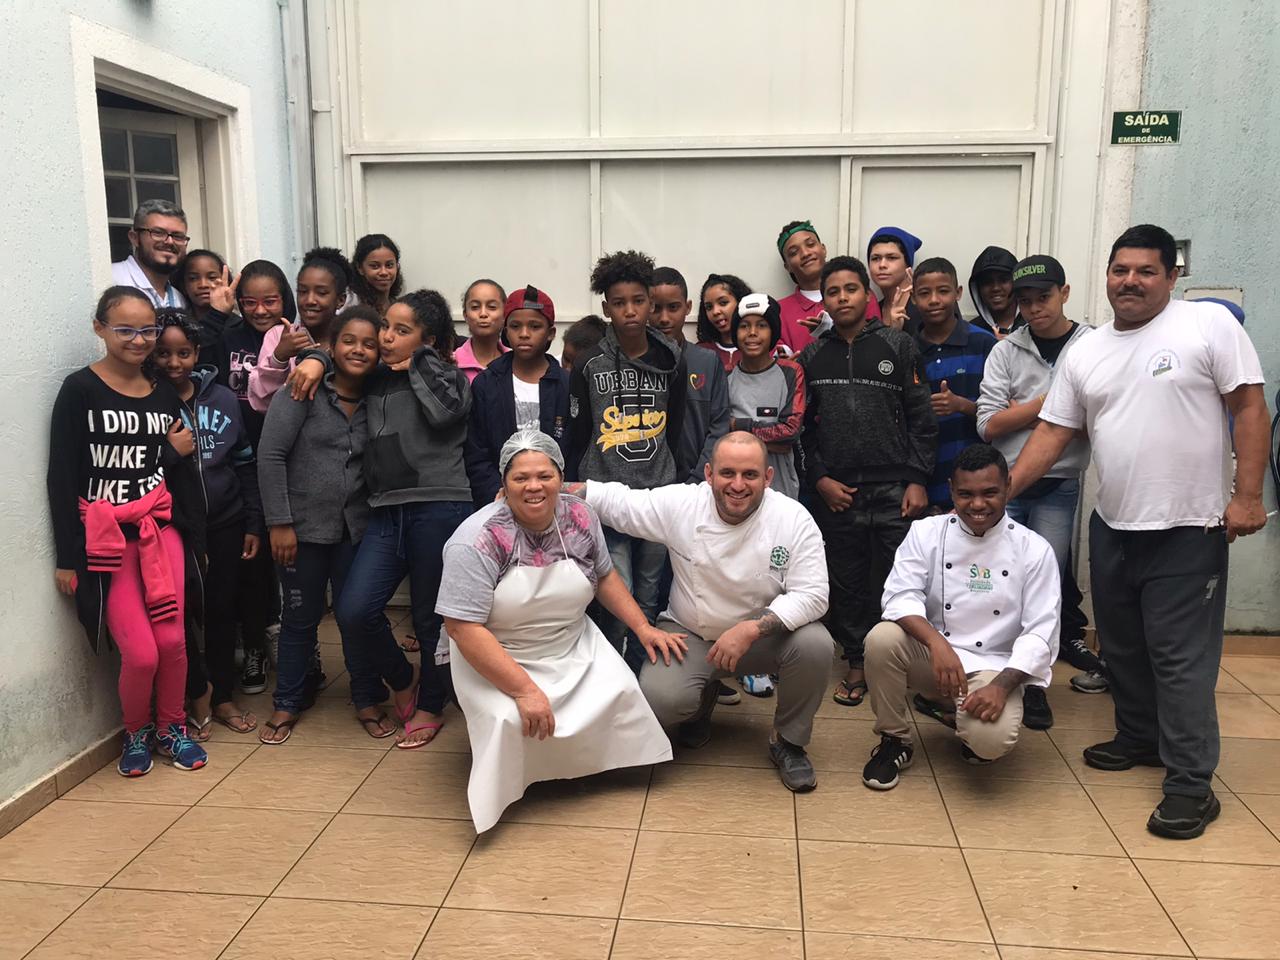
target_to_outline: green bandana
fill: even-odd
[[[811,232],[818,238],[817,232],[809,221],[805,221],[785,229],[780,233],[776,242],[779,253],[782,255],[785,243],[790,237],[799,232]]]

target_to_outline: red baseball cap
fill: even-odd
[[[529,285],[523,289],[515,291],[507,296],[504,306],[504,322],[513,312],[523,309],[533,310],[542,314],[553,325],[555,321],[555,311],[553,302],[547,294],[533,286]]]

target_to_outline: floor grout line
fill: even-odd
[[[644,821],[644,817],[652,788],[657,764],[649,766],[649,777],[645,792],[645,797],[641,807],[639,819],[635,831],[635,837],[621,896],[619,902],[617,915],[614,919],[614,928],[610,941],[607,957],[611,958],[616,945],[616,941],[634,864]]]

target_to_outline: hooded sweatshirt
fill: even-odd
[[[1093,330],[1087,324],[1077,324],[1054,366],[1047,363],[1037,348],[1029,326],[1021,326],[995,345],[986,359],[980,394],[977,403],[977,429],[980,436],[986,438],[987,426],[994,415],[1008,408],[1011,402],[1024,403],[1048,393],[1056,367],[1078,341]],[[1075,437],[1067,446],[1062,456],[1045,474],[1051,478],[1076,478],[1084,471],[1090,460],[1090,448],[1087,438]],[[1034,425],[989,441],[1004,455],[1009,464],[1013,465],[1034,428]]]
[[[678,481],[676,459],[685,418],[687,368],[678,346],[652,328],[646,328],[647,351],[634,360],[621,350],[611,325],[598,345],[580,356],[572,369],[570,394],[571,454],[567,467],[570,480],[618,481],[634,488],[653,488]]]
[[[258,486],[255,448],[250,440],[238,400],[230,390],[216,381],[217,370],[211,367],[195,369],[191,378],[196,391],[190,403],[184,403],[181,415],[188,428],[193,432],[198,452],[196,461],[204,493],[208,528],[218,528],[244,518],[250,532],[262,532],[262,510]]]
[[[978,287],[978,279],[983,273],[994,270],[1006,272],[1011,276],[1012,272],[1018,261],[1014,254],[1006,249],[996,246],[988,246],[979,255],[973,265],[968,282],[970,297],[978,311],[978,315],[972,322],[989,332],[999,340],[1007,336],[1013,331],[1025,326],[1025,321],[1017,312],[1010,327],[1004,329],[997,324],[990,308],[980,294]]]

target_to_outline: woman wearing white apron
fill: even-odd
[[[508,805],[521,797],[529,784],[543,780],[575,778],[615,768],[651,764],[672,759],[670,743],[645,700],[631,671],[585,612],[594,596],[633,631],[652,658],[684,657],[683,635],[668,634],[649,625],[612,565],[597,516],[580,498],[560,494],[564,459],[554,439],[535,430],[521,430],[504,445],[499,458],[504,498],[464,520],[445,546],[443,575],[437,606],[451,640],[451,666],[456,696],[465,714],[473,755],[468,798],[477,833],[492,828]]]

